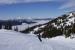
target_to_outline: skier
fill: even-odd
[[[41,43],[42,41],[41,37],[40,33],[37,35],[39,40],[40,40]]]

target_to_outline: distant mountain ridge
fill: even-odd
[[[12,19],[13,20],[9,19],[5,20],[0,20],[0,22],[8,22],[9,21],[14,23],[15,21],[19,23],[28,23],[26,24],[36,23],[36,21],[34,20],[51,20],[51,18],[46,18],[40,19],[42,18],[38,19],[40,18],[36,19]]]
[[[12,29],[12,26],[22,25],[24,23],[28,25],[38,23],[40,21],[46,20],[44,19],[37,19],[39,20],[35,19],[27,19],[29,18],[25,19],[20,18],[18,19],[10,19],[4,20],[0,20],[0,29],[3,27],[5,27],[5,29],[10,29],[8,28]],[[48,20],[52,20],[50,19],[45,19]]]

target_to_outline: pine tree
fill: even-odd
[[[2,28],[2,24],[0,24],[0,30]]]

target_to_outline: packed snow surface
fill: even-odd
[[[54,38],[46,39],[48,38],[44,39],[42,37],[42,42],[40,42],[36,35],[30,34],[24,34],[17,32],[14,31],[1,29],[0,32],[0,50],[75,50],[75,39],[66,38],[63,36],[58,36]]]

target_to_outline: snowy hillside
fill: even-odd
[[[52,19],[51,18],[39,19],[28,18],[30,19],[17,18],[19,19],[10,19],[4,20],[0,20],[0,29],[4,28],[5,29],[11,30],[15,30],[17,26],[19,32],[20,31],[27,29],[28,27],[32,27],[36,25],[43,24],[48,22]]]
[[[18,27],[18,31],[22,31],[28,28],[28,27],[32,27],[40,24],[44,24],[49,22],[51,20],[32,20],[37,23],[27,24],[28,23],[23,23],[20,25],[18,25],[12,26],[13,31],[14,30],[16,26]]]
[[[63,37],[65,36],[58,36],[54,38],[47,39],[43,39],[42,37],[42,42],[40,42],[38,38],[36,38],[38,37],[32,34],[26,34],[28,35],[17,32],[14,31],[1,29],[0,32],[0,50],[75,50],[75,39],[65,38]]]
[[[61,28],[63,25],[63,27],[70,26],[75,23],[75,12],[70,12],[70,13],[62,15],[62,16],[57,18],[53,20],[51,20],[55,22],[52,22],[52,24],[54,27]],[[56,21],[54,21],[54,20],[55,20]]]
[[[28,28],[28,29],[23,31],[24,33],[29,30],[29,32],[36,34],[39,34],[40,33],[43,38],[49,38],[58,36],[65,35],[65,37],[68,37],[73,35],[74,36],[70,38],[74,38],[75,36],[75,12],[70,12],[65,14],[64,14],[56,18],[55,18],[48,22],[44,24],[39,26],[38,24],[38,26],[34,26],[30,28]],[[43,26],[45,27],[42,27]]]

